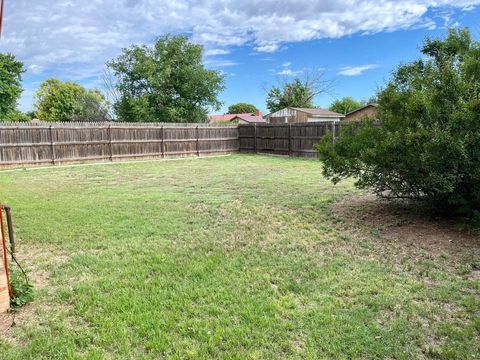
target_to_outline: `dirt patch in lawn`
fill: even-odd
[[[432,217],[423,209],[416,204],[398,201],[392,202],[380,199],[372,194],[366,194],[347,197],[331,206],[333,214],[348,226],[353,224],[357,228],[362,227],[367,229],[371,233],[377,232],[379,236],[394,241],[399,245],[403,244],[427,250],[432,254],[440,255],[446,251],[451,254],[458,251],[463,253],[467,251],[480,256],[480,231],[455,221]]]

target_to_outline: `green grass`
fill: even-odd
[[[321,164],[316,161],[260,156],[237,155],[228,157],[162,162],[147,162],[35,169],[0,172],[0,199],[12,207],[17,236],[19,256],[36,282],[35,301],[18,312],[16,325],[0,342],[0,359],[74,359],[243,358],[430,358],[463,359],[480,357],[479,282],[472,274],[479,259],[471,254],[423,255],[398,243],[381,239],[375,229],[364,229],[333,214],[330,205],[347,195],[356,193],[350,181],[335,187],[321,176]]]

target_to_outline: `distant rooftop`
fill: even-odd
[[[249,123],[265,123],[266,121],[262,116],[254,115],[237,115],[234,119],[238,118],[239,119]]]
[[[368,107],[373,107],[377,108],[378,106],[378,104],[376,103],[371,103],[367,104],[346,114],[346,115],[350,115],[364,109]]]
[[[315,108],[299,108],[291,107],[291,109],[306,113],[313,116],[326,117],[342,117],[345,115],[338,113],[325,109]]]
[[[256,113],[247,113],[231,114],[227,114],[215,115],[217,114],[208,115],[209,120],[214,121],[212,122],[227,121],[231,121],[237,117],[243,116],[245,117],[249,117],[253,116],[254,117],[258,117],[256,116],[262,117],[261,111]]]

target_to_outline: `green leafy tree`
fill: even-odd
[[[121,97],[113,106],[120,120],[129,121],[195,122],[206,122],[209,108],[217,109],[222,105],[217,96],[224,88],[224,77],[220,71],[208,70],[204,67],[202,60],[203,47],[189,42],[185,36],[178,36],[166,35],[157,39],[153,47],[143,46],[133,46],[124,50],[122,55],[108,64],[117,79],[116,86]]]
[[[29,115],[28,113],[25,113],[19,110],[15,110],[8,112],[6,116],[2,119],[6,121],[17,122],[26,122],[31,120],[32,119]]]
[[[56,79],[48,79],[41,84],[36,96],[35,108],[37,117],[45,121],[102,121],[109,120],[108,113],[108,105],[103,96],[98,90],[88,90],[79,84],[72,82],[62,82]]]
[[[313,104],[314,92],[308,83],[302,82],[298,77],[289,83],[285,83],[282,87],[274,86],[268,91],[266,105],[270,112],[274,112],[282,109],[288,107],[313,108]]]
[[[332,147],[332,140],[325,137],[318,146],[326,176],[335,182],[351,176],[357,179],[357,186],[372,189],[381,196],[425,200],[438,212],[479,216],[480,204],[480,43],[472,38],[468,29],[450,30],[446,39],[427,39],[422,48],[423,58],[407,64],[400,65],[387,85],[378,95],[381,126],[375,126],[373,122],[366,121],[356,130],[354,125],[341,130],[342,134]]]
[[[254,105],[246,103],[238,103],[236,104],[232,104],[228,109],[228,114],[232,114],[249,113],[254,113],[258,111],[258,109]]]
[[[351,97],[343,97],[342,99],[338,99],[336,100],[330,105],[329,110],[342,114],[346,114],[351,112],[363,106],[361,102],[356,100]]]
[[[334,83],[333,81],[325,78],[325,74],[324,71],[304,69],[301,77],[297,77],[290,82],[288,81],[284,81],[278,85],[272,87],[267,93],[267,98],[266,105],[270,112],[274,112],[287,107],[291,107],[314,108],[314,98],[321,94],[330,93],[333,87]]]
[[[22,73],[24,72],[23,63],[16,60],[14,56],[10,54],[0,54],[0,120],[1,120],[15,115],[10,113],[16,112],[17,102],[20,97],[23,90],[21,85],[22,77]]]

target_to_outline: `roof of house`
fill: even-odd
[[[238,118],[239,119],[249,123],[263,123],[267,121],[261,116],[255,115],[236,115],[234,119]]]
[[[326,109],[314,108],[302,108],[290,107],[291,109],[302,112],[306,113],[314,117],[344,117],[345,115],[331,111]]]
[[[231,121],[238,116],[250,116],[255,115],[252,113],[244,113],[240,114],[231,114],[213,115],[208,115],[208,117],[210,120],[217,121]]]
[[[378,106],[378,104],[374,103],[370,103],[368,104],[363,106],[346,114],[346,116],[348,116],[355,113],[368,107],[373,107],[377,108]]]

